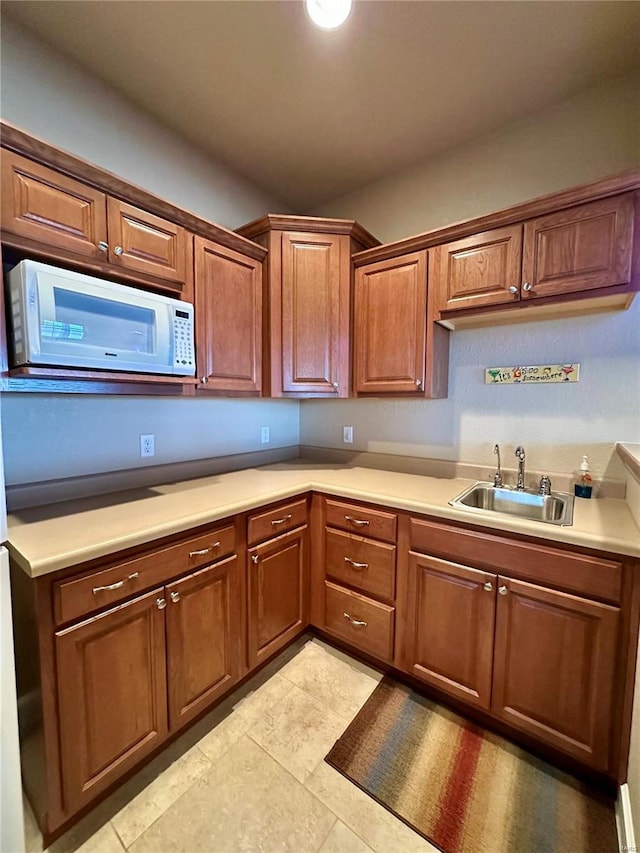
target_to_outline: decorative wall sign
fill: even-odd
[[[580,363],[566,364],[504,367],[493,367],[485,369],[485,384],[517,384],[534,383],[538,384],[568,382],[579,382],[579,375]]]

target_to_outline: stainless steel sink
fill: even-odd
[[[531,491],[494,487],[490,482],[478,482],[449,502],[450,506],[478,513],[488,512],[509,515],[536,521],[566,526],[572,525],[574,496],[563,493],[553,493],[544,495]]]

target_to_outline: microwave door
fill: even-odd
[[[146,297],[144,293],[128,294],[126,300],[118,299],[112,288],[101,284],[84,282],[81,290],[74,287],[73,283],[51,273],[39,274],[38,291],[40,296],[39,329],[41,363],[141,372],[165,372],[170,361],[171,352],[169,306],[161,302]]]

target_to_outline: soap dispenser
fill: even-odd
[[[575,496],[585,498],[591,498],[592,494],[592,477],[589,468],[588,458],[587,455],[583,455],[579,471],[577,472],[574,487],[574,492]]]

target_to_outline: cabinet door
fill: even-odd
[[[167,733],[165,640],[163,589],[159,588],[141,597],[65,630],[56,633],[55,637],[60,723],[60,742],[64,798],[67,811],[73,812],[88,802],[159,745]]]
[[[171,729],[177,728],[192,718],[230,687],[240,676],[242,630],[241,589],[237,555],[197,572],[166,586],[167,613],[167,652],[169,695],[169,720]]]
[[[109,261],[120,267],[166,280],[182,286],[189,276],[192,262],[192,234],[180,226],[114,198],[108,197]]]
[[[198,374],[204,382],[200,387],[208,390],[222,392],[242,392],[258,396],[261,386],[262,263],[197,236],[195,242],[195,290],[196,294]]]
[[[497,611],[492,711],[509,724],[600,770],[607,770],[612,712],[612,699],[619,617],[617,608],[571,595],[500,577]]]
[[[284,232],[282,238],[282,392],[322,394],[347,396],[349,369],[349,313],[350,271],[349,238],[328,234]]]
[[[409,672],[418,678],[468,703],[484,708],[490,708],[496,576],[450,562],[411,552],[409,563],[409,581],[408,600],[410,604],[407,626],[408,636],[406,646],[409,657]]]
[[[354,379],[356,393],[382,393],[423,395],[425,375],[427,288],[427,252],[419,252],[395,259],[374,263],[356,269],[354,304],[355,319],[354,336]]]
[[[634,202],[633,192],[581,205],[567,210],[533,219],[525,223],[522,298],[528,299],[626,284],[630,281],[633,242]]]
[[[73,179],[11,152],[3,150],[1,167],[2,175],[2,231],[35,241],[45,246],[54,246],[78,255],[106,261],[107,222],[106,209],[106,195]],[[101,241],[105,251],[98,248]]]
[[[307,526],[268,541],[250,550],[248,566],[249,612],[249,666],[253,667],[285,645],[308,625],[307,540]]]
[[[522,225],[519,224],[478,234],[434,248],[430,254],[430,286],[436,287],[438,308],[442,311],[471,308],[517,301],[519,297],[522,255]]]

